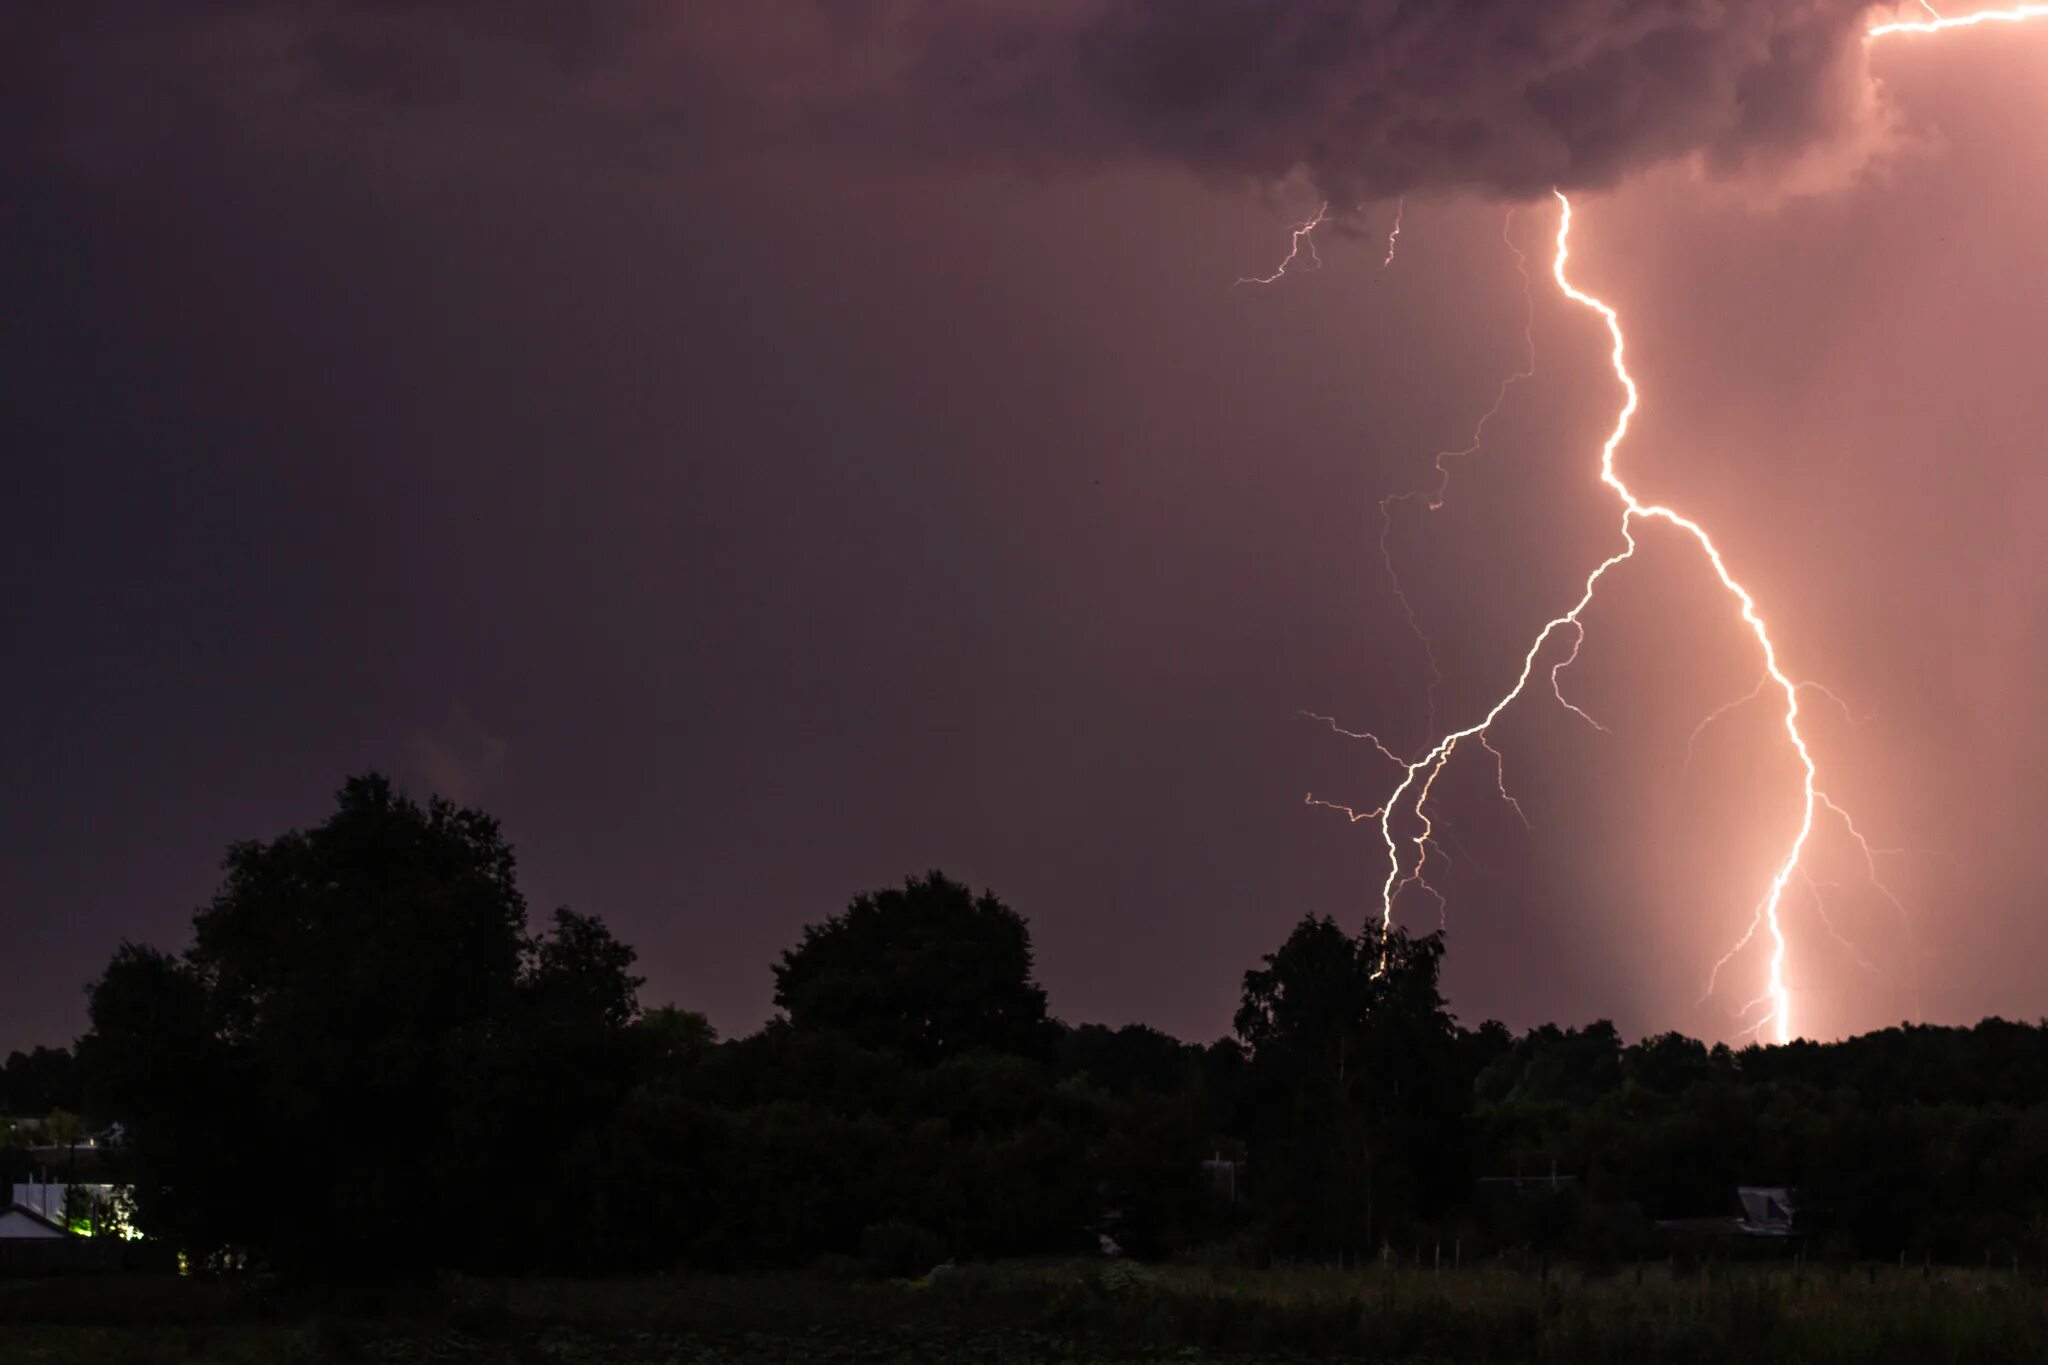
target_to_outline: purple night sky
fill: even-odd
[[[1133,0],[686,3],[78,0],[0,15],[0,435],[9,458],[0,829],[0,1049],[66,1041],[85,1027],[82,989],[124,937],[180,948],[226,843],[320,820],[344,774],[374,767],[500,815],[534,904],[598,912],[640,950],[648,1003],[674,1001],[737,1033],[768,1017],[772,956],[853,894],[933,866],[994,891],[1029,918],[1055,1013],[1206,1038],[1226,1031],[1242,973],[1305,913],[1374,914],[1384,857],[1374,827],[1303,805],[1303,793],[1370,807],[1392,786],[1384,760],[1296,714],[1323,711],[1409,752],[1427,741],[1429,667],[1378,562],[1379,498],[1422,485],[1521,359],[1524,299],[1502,224],[1530,251],[1536,359],[1434,513],[1402,507],[1389,543],[1445,675],[1438,714],[1468,724],[1617,536],[1597,457],[1619,402],[1598,322],[1550,284],[1551,184],[1575,190],[1574,279],[1620,309],[1645,405],[1622,458],[1636,487],[1698,515],[1757,594],[1793,674],[1831,687],[1807,712],[1829,793],[1854,810],[1905,913],[1871,890],[1855,848],[1827,825],[1786,915],[1803,1032],[2045,1014],[2048,577],[2041,571],[2048,421],[2048,23],[1865,46],[1860,3]],[[1461,754],[1439,789],[1450,996],[1459,1015],[1735,1036],[1755,959],[1703,1003],[1707,966],[1739,936],[1796,809],[1798,774],[1769,705],[1736,710],[1685,753],[1692,726],[1757,681],[1756,650],[1694,552],[1656,530],[1596,604],[1566,688],[1607,733],[1533,695],[1494,734],[1531,830],[1493,796],[1490,761]],[[1326,199],[1320,269],[1245,288]],[[1398,256],[1382,271],[1386,227],[1406,194]],[[1400,918],[1434,929],[1435,904],[1412,895]]]

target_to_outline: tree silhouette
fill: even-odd
[[[1438,988],[1442,936],[1414,937],[1370,923],[1354,937],[1327,918],[1307,917],[1261,967],[1247,972],[1235,1029],[1250,1053],[1246,1108],[1253,1190],[1284,1241],[1320,1254],[1370,1251],[1380,1230],[1442,1201],[1462,1180],[1460,1129],[1470,1101],[1456,1030]]]
[[[931,1063],[981,1047],[1042,1056],[1050,1051],[1044,992],[1033,979],[1030,935],[1024,919],[989,893],[978,896],[936,871],[895,888],[856,896],[845,911],[805,930],[801,941],[774,966],[775,1000],[796,1028],[838,1031],[865,1047],[891,1050],[918,1064]]]
[[[199,1255],[230,1247],[254,1251],[282,1268],[332,1276],[379,1275],[476,1258],[520,1180],[533,1181],[564,1160],[576,1133],[624,1090],[629,1064],[624,1029],[632,1014],[631,954],[593,918],[559,910],[552,935],[529,939],[513,854],[490,816],[437,799],[420,806],[376,775],[349,779],[322,825],[229,848],[221,890],[194,918],[195,943],[183,959],[126,945],[91,990],[93,1031],[81,1044],[98,1101],[129,1128],[142,1224]]]

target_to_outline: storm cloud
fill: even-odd
[[[1605,187],[1644,169],[1678,161],[1714,174],[1780,179],[1820,160],[1839,168],[1865,160],[1886,123],[1863,57],[1865,0],[979,0],[770,0],[688,4],[650,0],[297,0],[225,0],[205,6],[129,2],[36,7],[8,22],[16,120],[28,117],[44,135],[104,134],[120,118],[158,128],[176,111],[268,118],[293,109],[347,119],[439,111],[446,126],[520,123],[554,137],[568,130],[623,158],[645,148],[737,138],[817,141],[846,151],[1061,170],[1153,161],[1207,176],[1270,184],[1300,174],[1340,203],[1424,190],[1523,198],[1553,188]]]

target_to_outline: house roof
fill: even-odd
[[[17,1214],[31,1222],[59,1235],[68,1237],[72,1235],[68,1229],[31,1208],[18,1203],[11,1203],[0,1207],[0,1218]]]

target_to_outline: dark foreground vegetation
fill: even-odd
[[[249,1285],[434,1284],[439,1276],[782,1271],[867,1280],[866,1288],[802,1288],[851,1313],[948,1315],[970,1287],[1019,1330],[1069,1330],[1068,1312],[1160,1327],[1130,1349],[1262,1350],[1222,1324],[1271,1322],[1323,1351],[1367,1316],[1410,1356],[1436,1349],[1403,1326],[1411,1298],[1464,1304],[1443,1321],[1487,1350],[1516,1333],[1659,1333],[1685,1343],[1819,1317],[1908,1315],[1920,1341],[2033,1323],[2024,1278],[2048,1268],[2048,1030],[1991,1020],[1971,1029],[1901,1028],[1833,1044],[1728,1050],[1669,1034],[1625,1045],[1608,1023],[1524,1033],[1454,1021],[1437,988],[1443,941],[1307,918],[1246,976],[1232,1038],[1194,1046],[1142,1027],[1074,1026],[1049,1018],[1020,915],[935,873],[855,900],[812,926],[772,967],[780,1016],[755,1034],[724,1041],[688,1010],[641,1007],[631,952],[598,919],[562,908],[533,928],[508,848],[490,817],[437,801],[420,806],[375,777],[351,780],[321,826],[230,849],[221,886],[181,953],[126,943],[90,989],[90,1029],[72,1052],[17,1054],[0,1073],[0,1111],[50,1118],[10,1129],[0,1179],[23,1180],[81,1135],[118,1122],[119,1142],[93,1153],[91,1178],[132,1191],[114,1215],[141,1233],[130,1267],[229,1275],[235,1284],[162,1292],[230,1295],[254,1332],[268,1331]],[[974,1263],[1099,1252],[1154,1264],[1110,1289],[1069,1272],[1012,1282]],[[1742,1238],[1729,1226],[1737,1185],[1790,1187],[1800,1216],[1776,1238]],[[648,1281],[618,1292],[635,1313],[799,1290],[750,1279],[721,1290]],[[1265,1278],[1222,1288],[1187,1267],[1341,1266],[1368,1279]],[[525,1295],[481,1285],[515,1317],[607,1301],[596,1287]],[[877,1286],[954,1261],[930,1298]],[[1904,1290],[1833,1268],[1884,1264],[1895,1278],[1933,1264]],[[1617,1275],[1560,1298],[1558,1285],[1581,1275]],[[1355,1298],[1374,1273],[1400,1291]],[[1982,1277],[1951,1283],[1942,1262]],[[1726,1278],[1685,1278],[1702,1261]]]
[[[1324,1360],[1440,1365],[1541,1361],[1586,1365],[1778,1365],[1916,1365],[2039,1361],[2048,1335],[2048,1297],[2008,1272],[1732,1265],[1674,1273],[1661,1266],[1594,1279],[1567,1272],[1374,1269],[1358,1272],[1175,1268],[1100,1261],[969,1267],[930,1281],[838,1281],[805,1276],[488,1281],[452,1280],[436,1289],[290,1290],[271,1282],[126,1279],[0,1284],[0,1360],[75,1365],[105,1361],[291,1365],[295,1362],[601,1362],[632,1365],[854,1365],[911,1362],[1017,1365]]]

